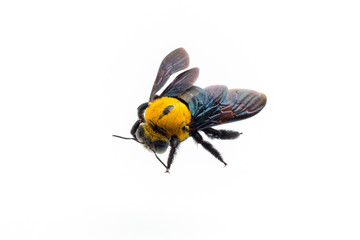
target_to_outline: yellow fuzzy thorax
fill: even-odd
[[[191,115],[190,111],[187,106],[176,98],[168,97],[161,97],[149,103],[149,105],[145,112],[145,118],[146,122],[155,125],[163,130],[167,138],[169,138],[173,136],[177,136],[180,141],[185,140],[189,135],[189,129],[187,125],[191,122]]]

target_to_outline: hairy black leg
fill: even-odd
[[[130,132],[132,136],[136,139],[136,134],[135,136],[136,131],[138,128],[140,124],[140,121],[138,120],[134,123],[133,127],[132,127]]]
[[[196,131],[191,131],[190,135],[193,137],[196,142],[200,144],[208,151],[219,160],[226,166],[227,164],[223,159],[220,153],[208,142],[203,140],[202,136]]]
[[[174,136],[170,138],[170,148],[171,146],[170,152],[168,157],[167,166],[166,172],[169,173],[169,170],[173,161],[178,145],[179,147],[180,141],[176,136]]]
[[[219,130],[211,128],[205,128],[207,129],[202,129],[202,130],[208,137],[213,138],[226,140],[224,139],[234,139],[238,137],[238,136],[242,134],[242,133],[236,131],[228,130]]]
[[[132,127],[130,132],[133,137],[134,138],[129,138],[116,135],[112,135],[115,137],[116,137],[129,140],[134,140],[140,143],[136,137],[136,132],[139,127],[141,122],[145,122],[144,116],[144,112],[148,106],[148,102],[147,102],[140,105],[137,110],[138,110],[138,118],[139,118],[134,124]]]
[[[130,134],[131,132],[131,134],[136,140],[136,134],[135,136],[136,131],[138,128],[141,122],[145,122],[144,116],[144,112],[148,106],[148,102],[142,104],[137,108],[138,112],[138,116],[139,120],[136,121],[131,129]]]
[[[138,116],[141,121],[141,122],[145,122],[144,116],[144,112],[148,106],[148,102],[142,104],[138,107],[137,111],[138,109]]]

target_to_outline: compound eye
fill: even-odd
[[[156,140],[158,141],[154,141],[154,145],[156,153],[160,153],[158,154],[164,153],[167,149],[169,145],[170,144],[166,141]]]

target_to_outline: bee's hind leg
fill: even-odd
[[[241,135],[243,133],[239,132],[230,130],[219,130],[212,128],[201,129],[209,138],[215,139],[213,138],[218,139],[227,140],[234,139]]]
[[[198,131],[191,131],[190,134],[194,139],[196,142],[200,144],[215,157],[220,161],[226,166],[227,164],[223,159],[220,153],[208,142],[203,140],[202,136],[200,135]]]

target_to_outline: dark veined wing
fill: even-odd
[[[192,130],[199,129],[209,127],[217,123],[216,119],[212,119],[209,117],[213,116],[220,115],[220,109],[219,107],[226,97],[228,92],[227,86],[216,85],[214,86],[210,86],[203,89],[198,92],[194,97],[190,99],[188,106],[191,112],[192,120],[189,126]]]
[[[161,96],[176,97],[182,94],[187,90],[193,86],[199,75],[199,69],[197,68],[192,68],[178,75],[171,84],[170,83],[166,89],[165,89],[161,95]]]
[[[240,89],[232,89],[228,90],[226,86],[215,85],[203,89],[189,101],[189,108],[192,116],[192,120],[189,126],[191,130],[198,130],[229,122],[242,120],[253,116],[262,110],[266,103],[266,95],[252,90]]]
[[[173,73],[177,72],[186,68],[189,66],[189,57],[187,53],[184,48],[178,48],[167,55],[163,60],[159,68],[158,73],[153,86],[150,96],[150,101],[154,100],[154,97],[157,92],[163,87],[169,78]]]
[[[180,95],[179,95],[176,97],[182,100],[186,103],[189,104],[190,99],[194,97],[197,93],[201,91],[201,88],[196,86],[193,86],[190,88]]]

